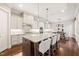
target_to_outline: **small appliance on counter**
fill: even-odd
[[[43,27],[40,27],[40,34],[43,34]]]

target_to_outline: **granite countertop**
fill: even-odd
[[[53,34],[51,33],[37,34],[34,34],[30,33],[32,34],[27,34],[23,35],[23,37],[33,42],[39,42],[45,39],[53,36]]]

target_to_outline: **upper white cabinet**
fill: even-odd
[[[39,19],[39,22],[37,17],[34,17],[33,28],[35,29],[39,29],[41,27],[45,28],[44,27],[44,21],[41,21],[44,19]]]
[[[11,26],[11,29],[22,29],[22,25],[23,19],[22,21],[22,16],[12,13],[11,14],[11,24],[10,22]]]
[[[17,25],[18,23],[18,28],[21,29],[22,29],[23,19],[23,17],[22,16],[18,16],[18,20],[17,23],[18,21]]]
[[[17,16],[15,14],[11,14],[11,20],[10,25],[11,23],[11,29],[17,28]]]
[[[39,23],[39,27],[43,27],[44,29],[44,22],[40,21]]]
[[[45,28],[47,29],[51,29],[51,24],[49,22],[45,22]]]
[[[25,32],[29,32],[31,28],[32,29],[34,25],[35,24],[36,24],[34,21],[34,17],[31,15],[29,15],[25,13],[23,13],[23,31]]]
[[[33,29],[37,29],[38,27],[38,22],[36,21],[34,21],[32,27]]]
[[[23,16],[23,23],[25,24],[32,25],[34,21],[34,17],[30,15],[28,15],[24,13]]]

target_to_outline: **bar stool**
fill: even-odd
[[[50,50],[51,39],[49,38],[46,40],[41,41],[41,43],[39,45],[39,50],[42,54],[44,57],[44,53],[48,50],[49,50],[49,54],[50,56],[50,52],[49,48]]]
[[[60,36],[58,35],[54,35],[51,37],[51,41],[52,51],[52,55],[55,55],[57,51],[56,51],[58,47],[57,42],[59,40]]]

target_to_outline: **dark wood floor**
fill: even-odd
[[[66,39],[65,41],[61,40],[57,43],[57,47],[54,48],[54,49],[51,49],[52,50],[52,57],[54,55],[54,56],[79,56],[79,47],[78,47],[77,43],[74,38],[68,38],[68,39]],[[1,53],[0,53],[0,56],[12,56],[20,52],[22,52],[22,44],[16,45],[11,48],[11,49],[7,49]],[[54,50],[55,49],[55,51]],[[56,48],[56,49],[55,49]]]
[[[22,52],[22,44],[18,44],[13,46],[11,47],[13,48],[7,49],[4,51],[0,53],[0,56],[12,56],[20,52]]]
[[[56,51],[57,51],[57,54],[55,55],[62,56],[79,56],[79,48],[77,43],[75,39],[73,38],[69,38],[71,37],[67,38],[66,39],[64,43],[63,40],[60,40],[57,45],[58,47]]]

